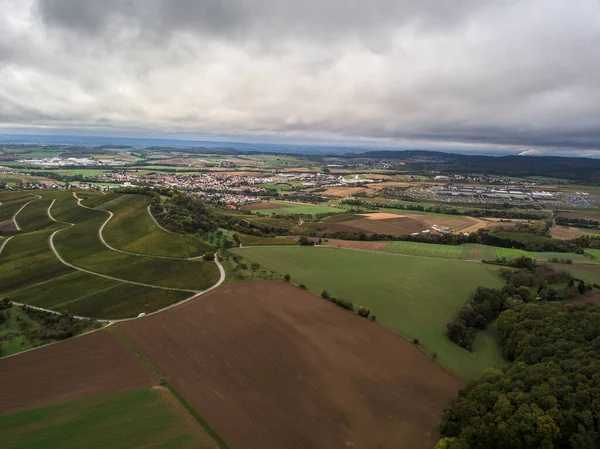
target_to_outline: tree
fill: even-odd
[[[215,254],[211,252],[207,252],[202,256],[203,260],[208,261],[213,261],[215,258]]]
[[[577,288],[580,295],[581,295],[585,294],[586,290],[586,287],[584,282],[582,281],[581,280],[578,284]]]
[[[285,274],[284,277],[283,277],[286,282],[289,282],[291,278],[289,274]]]

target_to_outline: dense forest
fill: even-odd
[[[472,350],[473,341],[477,332],[484,329],[503,312],[518,302],[532,302],[551,301],[568,298],[572,298],[587,291],[589,287],[581,280],[576,288],[575,282],[571,274],[564,270],[557,270],[546,264],[537,264],[532,258],[520,257],[505,264],[513,269],[504,268],[500,270],[500,275],[508,284],[500,289],[485,288],[480,287],[465,304],[454,319],[447,326],[447,336],[451,341],[468,350]],[[553,286],[567,283],[567,286],[558,290]]]
[[[591,449],[600,447],[600,307],[594,305],[555,303],[529,303],[521,302],[500,314],[497,325],[505,358],[514,362],[509,368],[488,370],[478,379],[470,383],[444,413],[440,428],[443,438],[438,444],[437,449],[546,448]]]

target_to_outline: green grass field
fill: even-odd
[[[586,250],[587,255],[571,253],[543,252],[530,252],[518,249],[495,247],[486,245],[474,244],[453,245],[435,244],[412,242],[395,241],[390,243],[380,251],[390,253],[412,255],[426,257],[436,257],[452,259],[475,260],[493,260],[500,258],[512,259],[523,256],[533,258],[542,262],[547,261],[552,258],[564,258],[573,260],[574,263],[593,263],[600,260],[600,250]]]
[[[488,335],[479,336],[477,346],[479,350],[469,353],[448,340],[445,334],[446,324],[453,319],[458,311],[478,286],[498,287],[504,283],[493,272],[479,263],[420,257],[401,257],[379,252],[367,252],[327,248],[302,247],[237,248],[234,252],[243,256],[246,262],[258,262],[261,266],[280,274],[289,273],[293,283],[304,283],[310,290],[319,294],[325,289],[333,296],[345,298],[358,305],[368,305],[380,324],[394,331],[412,338],[418,338],[429,354],[436,354],[436,362],[466,379],[473,378],[490,366],[498,366],[499,347]]]
[[[159,228],[149,215],[148,208],[150,197],[142,195],[119,195],[97,207],[113,212],[114,216],[104,230],[104,237],[110,245],[118,249],[136,253],[185,258],[199,256],[209,251],[214,251],[214,248],[194,235],[170,233]]]
[[[161,448],[165,449],[194,448],[206,449],[217,447],[212,440],[195,421],[191,420],[187,412],[177,401],[167,389],[151,387],[96,396],[4,415],[0,415],[0,430],[2,449],[80,449],[109,448],[113,449],[148,448]]]
[[[270,204],[278,204],[282,206],[281,208],[258,211],[263,214],[302,214],[313,215],[325,213],[339,213],[344,212],[344,209],[324,205],[320,205],[298,204],[289,202],[277,201],[271,201]]]
[[[398,241],[396,242],[391,242],[381,251],[388,253],[412,255],[430,257],[436,257],[454,259],[461,259],[463,251],[461,246],[453,245],[433,244],[414,242],[406,242]]]

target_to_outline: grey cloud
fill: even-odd
[[[600,148],[600,3],[596,0],[466,0],[452,3],[445,0],[327,0],[304,2],[293,0],[102,0],[0,0],[0,126],[34,126],[127,129],[190,133],[280,135],[301,139],[319,135],[334,138],[408,140],[525,146]]]

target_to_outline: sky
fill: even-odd
[[[600,0],[164,0],[0,0],[0,133],[41,133],[142,136],[238,140],[368,144],[399,147],[460,148],[494,152],[507,149],[524,154],[600,155]]]

